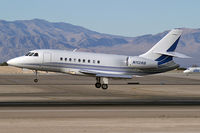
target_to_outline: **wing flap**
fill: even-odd
[[[84,70],[80,70],[81,73],[93,75],[95,75],[99,73],[95,71]]]
[[[98,72],[90,70],[91,71],[87,70],[80,70],[80,72],[86,74],[95,75],[97,77],[102,77],[115,78],[119,78],[130,79],[134,77],[131,75],[117,74],[110,74]]]
[[[102,77],[115,78],[119,78],[130,79],[134,76],[130,75],[126,75],[118,74],[106,74],[100,73],[102,74],[96,74],[97,77]]]

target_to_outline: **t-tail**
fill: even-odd
[[[172,30],[156,44],[148,51],[140,56],[141,57],[153,60],[158,62],[158,65],[163,65],[169,62],[173,61],[173,57],[186,58],[191,58],[187,56],[180,53],[175,52],[175,50],[176,48],[182,33],[182,30],[178,29],[174,29]]]

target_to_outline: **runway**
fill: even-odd
[[[180,73],[168,73],[164,74],[135,78],[131,80],[111,80],[110,85],[108,90],[98,89],[94,87],[95,79],[91,77],[83,77],[64,75],[46,74],[48,75],[41,74],[39,77],[39,83],[35,84],[33,81],[35,75],[29,74],[0,74],[0,133],[21,133],[25,132],[34,133],[40,133],[49,132],[47,133],[79,132],[100,133],[104,132],[119,133],[124,132],[128,133],[139,132],[167,132],[179,132],[183,133],[194,132],[199,132],[200,128],[200,76],[197,75],[187,76]]]
[[[189,108],[182,106],[177,107],[171,106],[160,107],[158,106],[151,106],[147,107],[143,106],[136,107],[132,106],[121,107],[121,106],[110,107],[96,106],[88,107],[83,107],[27,107],[8,107],[0,108],[0,114],[1,118],[0,121],[0,125],[1,133],[16,133],[20,132],[21,133],[25,132],[34,133],[42,133],[46,132],[51,133],[74,132],[100,133],[104,132],[115,133],[127,132],[125,133],[144,132],[163,132],[161,133],[178,132],[186,133],[191,132],[199,132],[200,126],[200,108],[195,106],[191,106]]]
[[[172,73],[168,73],[164,75],[155,75],[136,78],[129,80],[110,80],[110,84],[107,90],[98,89],[94,87],[95,82],[95,78],[91,77],[85,77],[73,76],[61,74],[62,75],[43,74],[39,76],[39,83],[33,83],[34,75],[30,74],[0,75],[0,106],[24,106],[67,106],[94,105],[178,105],[200,105],[200,78],[189,76],[182,75],[181,73],[176,74]]]
[[[48,74],[43,74],[39,75],[39,82],[36,84],[32,80],[36,77],[32,74],[0,74],[0,85],[90,85],[94,85],[96,81],[94,77],[76,76],[69,75],[65,74],[50,74],[46,73]],[[164,74],[160,74],[147,76],[139,77],[134,77],[133,79],[129,79],[127,80],[123,79],[117,80],[109,79],[109,84],[112,85],[132,85],[136,84],[147,85],[200,85],[200,75],[192,75],[188,76],[182,73],[166,73]]]
[[[33,118],[31,119],[40,118],[92,118],[160,118],[164,117],[169,118],[193,118],[200,117],[200,107],[194,106],[190,106],[190,108],[188,108],[184,106],[177,106],[179,107],[173,106],[152,106],[148,107],[144,106],[136,106],[138,107],[130,106],[87,106],[77,107],[79,106],[73,107],[55,107],[57,108],[50,106],[52,107],[1,107],[0,114],[2,119],[27,118]]]

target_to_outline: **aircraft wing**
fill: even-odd
[[[130,79],[134,76],[130,75],[126,75],[118,74],[105,74],[101,73],[103,74],[96,74],[97,77],[102,77],[115,78],[119,78]]]
[[[97,77],[102,77],[115,78],[119,78],[130,79],[134,77],[131,75],[116,74],[112,74],[102,73],[94,71],[84,70],[80,70],[80,72],[86,74],[95,75]]]
[[[99,73],[95,71],[85,70],[80,70],[81,73],[93,75],[95,75]]]

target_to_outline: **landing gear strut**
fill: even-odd
[[[101,78],[100,77],[96,77],[96,82],[95,86],[96,88],[100,88],[101,86]]]
[[[103,80],[102,89],[104,89],[104,90],[108,88],[108,78],[103,77]]]
[[[38,73],[36,69],[35,72],[35,77],[34,82],[37,83],[38,81]]]
[[[103,90],[104,88],[104,90],[108,88],[108,78],[103,77],[103,84],[101,84],[101,77],[96,77],[96,82],[95,87],[98,88],[102,87]]]

